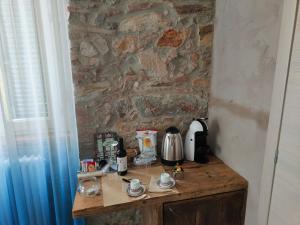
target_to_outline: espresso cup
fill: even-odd
[[[132,179],[130,182],[130,191],[135,192],[139,190],[141,186],[140,180],[138,179]]]
[[[168,185],[171,179],[169,174],[164,172],[165,173],[161,173],[160,177],[160,181],[161,185]]]

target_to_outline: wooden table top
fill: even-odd
[[[82,197],[77,191],[75,198],[72,212],[74,218],[90,216],[113,211],[121,209],[125,209],[131,207],[144,207],[150,205],[187,199],[195,198],[217,194],[245,189],[247,189],[247,181],[225,164],[219,159],[211,155],[209,164],[200,164],[193,162],[185,161],[182,166],[184,170],[184,179],[176,181],[176,187],[178,192],[171,195],[162,196],[158,196],[154,193],[146,193],[151,197],[149,198],[126,203],[104,207],[103,202],[103,196],[101,195],[90,198]],[[167,172],[171,172],[172,167],[163,166]]]

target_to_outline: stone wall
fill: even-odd
[[[160,131],[159,140],[167,126],[176,125],[184,134],[192,118],[207,116],[212,48],[214,0],[154,0],[150,1],[132,0],[71,0],[69,8],[70,13],[69,26],[71,43],[72,65],[76,99],[76,109],[81,158],[89,157],[94,152],[94,140],[93,136],[95,132],[112,130],[123,136],[127,147],[133,147],[137,145],[135,138],[135,129],[140,128],[155,128]]]

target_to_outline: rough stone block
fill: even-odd
[[[165,31],[163,35],[158,41],[157,46],[160,47],[179,47],[184,41],[186,39],[187,33],[186,31],[177,31],[173,29],[168,29],[170,30]]]
[[[119,31],[122,32],[126,33],[131,32],[146,32],[144,31],[151,32],[155,32],[159,30],[159,28],[164,27],[168,24],[168,22],[162,18],[160,14],[152,12],[148,13],[148,12],[139,15],[131,16],[130,16],[121,21],[119,27]]]
[[[88,57],[92,57],[97,55],[98,53],[94,46],[88,41],[82,41],[80,45],[80,51],[81,55]]]
[[[194,113],[206,107],[207,107],[207,101],[200,100],[196,97],[191,95],[183,95],[185,96],[177,95],[168,95],[163,97],[159,96],[140,96],[134,98],[135,104],[140,114],[144,117],[170,116],[174,116],[181,115],[189,113]]]

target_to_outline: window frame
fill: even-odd
[[[76,139],[77,144],[77,134],[74,88],[72,74],[70,48],[70,43],[68,29],[68,20],[69,14],[68,10],[69,0],[55,0],[51,1],[37,0],[32,0],[34,7],[36,27],[38,34],[38,38],[41,54],[41,60],[44,79],[45,93],[47,99],[48,116],[39,128],[46,128],[42,130],[45,135],[50,135],[54,132],[64,132]],[[40,129],[35,132],[31,129],[27,130],[22,128],[33,125],[38,120],[36,118],[32,120],[26,119],[26,121],[12,121],[7,110],[10,107],[6,107],[4,118],[6,123],[13,123],[8,125],[18,131],[15,135],[19,138],[36,135],[41,135],[41,129]],[[60,120],[52,116],[58,114],[56,113],[65,114],[64,126],[60,126]],[[0,89],[0,101],[2,97],[2,100],[5,105],[8,99],[4,99],[3,97],[7,97],[5,93],[2,94]],[[56,102],[57,97],[62,97],[68,100],[61,105],[61,101]],[[73,129],[69,130],[70,126]]]
[[[3,43],[0,38],[0,49],[1,47],[0,56],[1,63],[0,74],[0,100],[2,101],[4,110],[4,116],[7,123],[11,123],[14,129],[17,136],[22,135],[30,135],[35,133],[31,127],[33,127],[35,123],[38,123],[40,128],[38,132],[44,131],[47,133],[52,130],[52,125],[51,121],[52,117],[52,111],[50,102],[51,102],[49,90],[49,81],[48,83],[49,75],[49,62],[47,62],[47,55],[54,53],[48,49],[47,44],[45,29],[43,28],[43,24],[46,18],[42,17],[40,1],[38,0],[32,0],[34,16],[35,18],[35,29],[36,27],[41,66],[46,105],[47,107],[47,117],[20,118],[14,118],[12,106],[9,102],[10,98],[8,90],[8,83],[6,71],[7,66],[5,62],[5,57],[3,57],[3,53],[5,53],[5,49],[3,49]],[[3,29],[1,23],[0,25],[0,29],[4,30]]]

